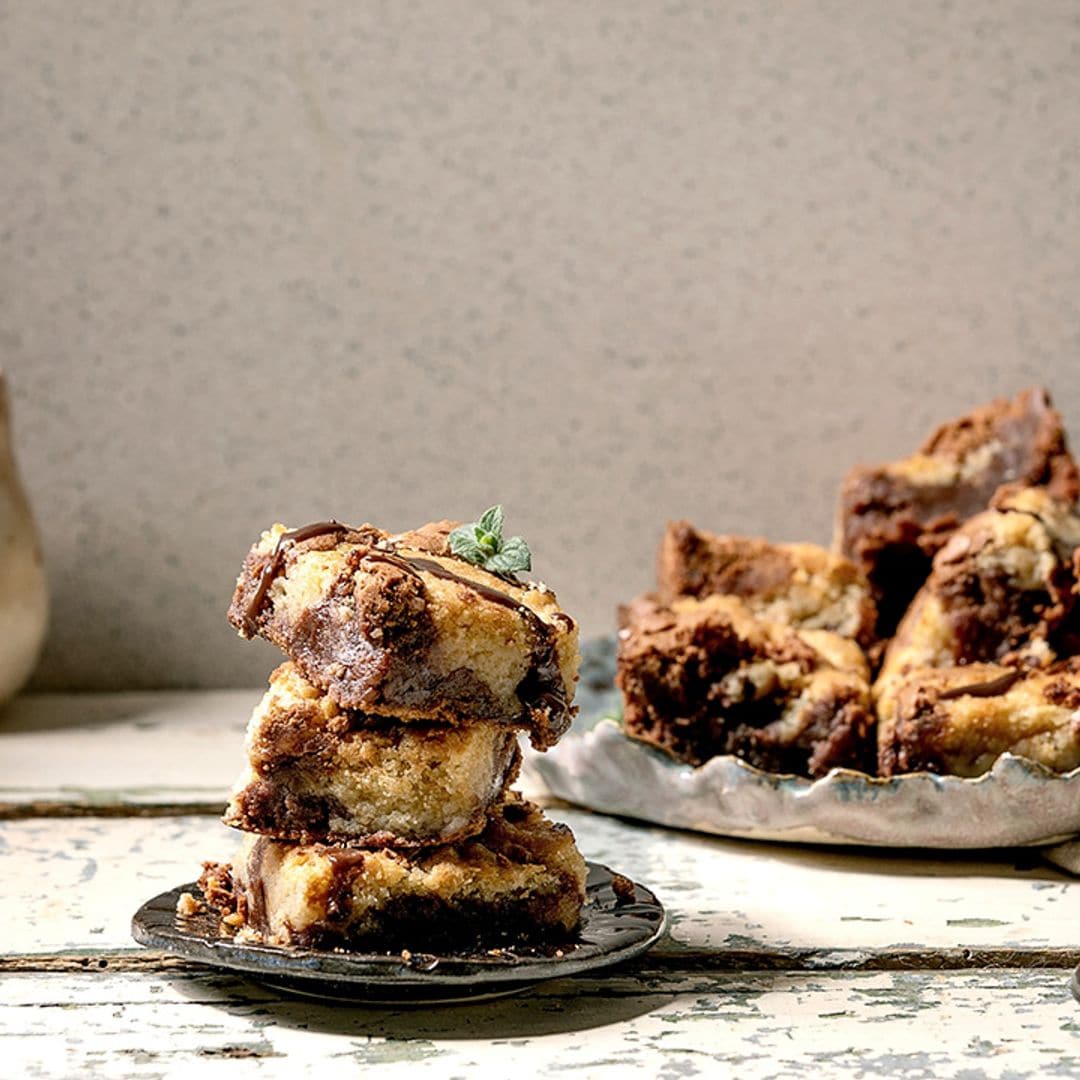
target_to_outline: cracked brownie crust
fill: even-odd
[[[873,642],[877,611],[865,576],[853,562],[810,543],[776,544],[755,538],[716,535],[694,527],[688,520],[669,522],[658,553],[657,576],[660,596],[664,601],[680,596],[702,597],[714,594],[738,596],[755,615],[799,628],[828,630],[856,640],[865,648]]]
[[[1080,766],[1080,657],[1074,657],[1041,670],[1028,671],[992,664],[977,663],[950,669],[923,669],[910,673],[896,694],[895,722],[883,730],[879,746],[879,769],[882,776],[922,770],[974,777],[988,771],[1001,753],[1010,752],[1062,773]]]
[[[866,659],[856,643],[826,630],[796,630],[754,617],[737,597],[711,596],[701,600],[684,598],[665,605],[645,596],[622,610],[616,682],[624,694],[624,728],[627,734],[663,750],[675,758],[696,766],[717,755],[734,754],[760,768],[775,772],[820,776],[836,765],[871,771],[874,757],[873,726]]]
[[[240,937],[265,943],[325,948],[365,946],[429,950],[434,946],[566,938],[577,928],[585,895],[586,866],[567,827],[547,820],[535,806],[515,798],[498,807],[481,835],[462,843],[410,852],[295,844],[248,835],[231,869],[210,863],[199,883],[232,925],[241,924]]]
[[[273,673],[267,693],[251,715],[246,740],[248,764],[231,797],[224,822],[245,831],[302,842],[407,847],[455,842],[482,831],[489,810],[500,801],[516,776],[520,760],[515,731],[504,725],[480,722],[464,725],[403,724],[391,718],[375,717],[342,708],[304,679],[294,664],[286,662]]]
[[[852,469],[842,485],[834,546],[866,571],[879,605],[878,635],[888,637],[929,572],[933,556],[963,521],[985,509],[999,486],[1013,483],[1044,487],[1057,499],[1074,503],[1080,491],[1077,469],[1066,443],[1062,420],[1045,390],[1032,387],[1011,400],[999,399],[939,427],[912,457],[885,465]]]
[[[290,656],[304,676],[346,707],[401,719],[457,723],[480,719],[495,720],[526,728],[538,749],[552,745],[570,724],[578,661],[577,626],[549,589],[494,575],[450,555],[446,539],[453,523],[442,522],[394,537],[368,525],[353,529],[330,522],[291,531],[275,524],[247,556],[229,612],[229,619],[243,636],[263,635]]]

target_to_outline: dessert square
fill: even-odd
[[[878,636],[888,637],[929,572],[932,558],[962,522],[985,509],[998,488],[1007,484],[1043,486],[1060,501],[1075,502],[1080,491],[1077,468],[1068,450],[1062,420],[1045,389],[1033,388],[1021,392],[1014,400],[998,399],[939,427],[913,456],[885,465],[856,467],[847,474],[841,489],[834,547],[861,567],[873,586],[879,609]]]
[[[923,770],[972,777],[988,771],[1001,753],[1008,752],[1039,763],[1059,773],[1080,767],[1080,657],[1073,657],[1044,669],[1026,670],[981,662],[948,669],[921,669],[907,675],[896,692],[894,720],[882,728],[879,749],[879,768],[882,776]]]
[[[578,661],[577,626],[547,587],[494,574],[451,554],[448,539],[452,523],[435,523],[414,532],[392,536],[367,524],[356,529],[328,522],[293,530],[275,524],[248,553],[228,616],[243,637],[260,635],[282,648],[309,681],[327,691],[341,706],[401,719],[455,723],[495,719],[527,729],[535,747],[551,746],[570,724]]]
[[[521,762],[516,732],[505,725],[481,721],[460,725],[433,725],[371,716],[344,708],[303,678],[295,664],[285,663],[272,674],[269,688],[252,715],[246,736],[247,767],[237,783],[224,817],[225,823],[246,831],[301,842],[402,847],[452,843],[482,831],[490,808],[501,801]]]
[[[645,596],[621,611],[616,681],[624,696],[623,726],[626,733],[696,767],[716,755],[733,754],[764,770],[819,776],[835,766],[872,770],[874,745],[867,659],[851,639],[823,630],[797,630],[754,617],[740,599],[729,596],[711,596],[700,600],[683,597],[667,605]]]
[[[798,628],[828,630],[856,640],[865,648],[873,643],[877,614],[869,584],[861,570],[848,559],[809,543],[771,543],[762,539],[728,535],[714,535],[683,520],[669,522],[660,546],[657,563],[657,579],[660,598],[667,601],[679,596],[702,597],[715,594],[739,596],[754,615]]]
[[[945,668],[981,662],[1043,667],[1059,656],[1080,652],[1080,609],[1077,605],[1080,573],[1080,519],[1068,504],[1054,499],[1045,488],[1004,488],[995,496],[992,508],[966,521],[935,556],[929,577],[916,596],[887,649],[874,689],[884,740],[889,741],[896,687],[908,673],[920,668]]]
[[[272,944],[312,947],[370,947],[424,951],[451,946],[564,939],[577,928],[585,895],[586,865],[567,826],[548,821],[536,806],[514,798],[495,810],[482,834],[457,844],[413,851],[345,848],[318,844],[302,845],[248,834],[232,867],[209,863],[200,882],[208,901],[227,912],[226,923],[239,925],[242,938]]]

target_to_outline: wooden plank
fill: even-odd
[[[41,694],[17,698],[0,717],[0,814],[11,817],[20,811],[55,812],[57,808],[87,809],[155,805],[221,807],[243,761],[242,739],[248,715],[262,693],[260,689],[188,692],[137,692],[102,694]]]
[[[1067,962],[1075,945],[1075,912],[1080,896],[1080,883],[1040,863],[1020,870],[1007,858],[889,856],[843,849],[797,848],[726,840],[643,827],[569,808],[548,812],[572,827],[586,856],[622,871],[654,889],[669,910],[672,937],[664,949],[686,956],[757,956],[761,966],[860,966],[859,955],[894,949],[911,955],[948,949],[976,964],[1029,953],[1031,962]],[[0,893],[0,955],[101,953],[132,947],[128,921],[139,904],[158,892],[197,877],[203,860],[230,858],[238,836],[210,817],[34,819],[0,822],[0,873],[7,885]]]
[[[229,1060],[229,1076],[339,1075],[343,1069],[377,1067],[385,1077],[505,1076],[515,1062],[533,1076],[579,1075],[620,1080],[633,1068],[641,1075],[669,1077],[714,1076],[884,1076],[1028,1078],[1077,1075],[1080,1070],[1080,1012],[1059,969],[986,972],[671,974],[619,972],[547,983],[519,996],[481,1004],[426,1008],[346,1007],[292,998],[234,977],[180,971],[165,975],[4,976],[0,1023],[8,1075],[143,1077],[186,1074],[215,1061]]]
[[[673,940],[689,948],[808,949],[958,948],[991,947],[1030,949],[1074,946],[1073,906],[1080,897],[1080,882],[1033,860],[1031,854],[896,854],[877,850],[789,846],[724,839],[639,826],[583,812],[560,811],[558,816],[572,825],[588,858],[616,866],[653,888],[669,910]]]

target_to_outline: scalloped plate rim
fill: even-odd
[[[852,845],[887,848],[925,848],[947,850],[975,850],[983,848],[1050,845],[1067,841],[1080,833],[1080,797],[1075,819],[1058,831],[1020,830],[1021,839],[1001,828],[979,827],[970,839],[944,843],[928,830],[935,823],[940,831],[946,814],[964,809],[957,800],[970,791],[1001,792],[1002,799],[1014,794],[1019,783],[1045,788],[1080,787],[1080,767],[1060,776],[1038,763],[1007,753],[1000,756],[989,771],[977,777],[949,776],[922,771],[887,778],[870,777],[860,771],[836,768],[819,779],[765,772],[731,755],[717,756],[697,768],[667,759],[661,752],[627,737],[614,719],[605,718],[585,733],[572,732],[543,757],[527,753],[527,764],[552,795],[594,811],[707,834],[783,842]],[[656,808],[583,795],[567,784],[566,757],[578,747],[589,768],[604,768],[601,759],[608,757],[601,743],[614,738],[674,783],[665,787]],[[802,813],[799,820],[786,820],[771,827],[767,823],[737,824],[717,806],[702,805],[701,793],[672,791],[676,784],[703,786],[726,771],[735,773],[735,797],[742,788],[746,796],[765,790],[789,799]],[[884,840],[869,834],[887,827],[891,808],[880,806],[868,811],[880,794],[900,799],[914,789],[941,799],[940,812],[924,819],[925,832],[916,830],[903,838]],[[861,818],[850,831],[839,831],[821,823],[822,812],[841,805]],[[679,796],[683,805],[671,813],[671,794]]]
[[[618,695],[612,683],[614,638],[609,635],[582,642],[583,669],[592,669],[580,686],[581,712],[561,742],[542,757],[526,748],[525,766],[551,794],[595,811],[707,834],[786,842],[954,850],[1057,844],[1080,835],[1080,766],[1062,775],[1025,757],[1005,752],[981,776],[967,777],[921,771],[880,778],[852,769],[834,768],[821,778],[768,772],[731,755],[718,756],[697,767],[676,761],[657,748],[630,738],[610,711]],[[626,785],[610,769],[633,768],[653,784]],[[1036,826],[1044,809],[1045,829]]]
[[[1067,781],[1080,777],[1080,765],[1066,773],[1057,773],[1041,763],[1007,751],[999,755],[990,769],[976,777],[964,777],[953,774],[940,774],[925,770],[897,774],[890,777],[872,776],[859,770],[835,766],[823,777],[811,778],[792,773],[772,773],[733,755],[718,755],[699,766],[692,766],[668,757],[664,752],[625,734],[618,719],[604,715],[587,730],[579,733],[572,730],[567,734],[586,742],[593,739],[598,729],[612,727],[627,742],[656,757],[664,767],[689,774],[701,773],[717,767],[713,763],[726,763],[735,768],[765,782],[790,782],[810,790],[840,779],[863,784],[868,787],[888,788],[910,780],[930,781],[937,786],[950,786],[954,784],[977,786],[993,780],[995,772],[1005,768],[1018,767],[1042,780]]]

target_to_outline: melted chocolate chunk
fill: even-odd
[[[332,880],[327,893],[326,914],[328,923],[342,925],[347,923],[352,913],[352,883],[355,875],[363,871],[366,859],[365,853],[361,850],[351,850],[337,847],[326,850],[331,863]]]
[[[253,846],[250,852],[246,874],[251,888],[246,892],[247,901],[246,922],[257,930],[264,931],[268,925],[268,914],[263,876],[263,867],[267,846],[271,841],[261,837]]]

